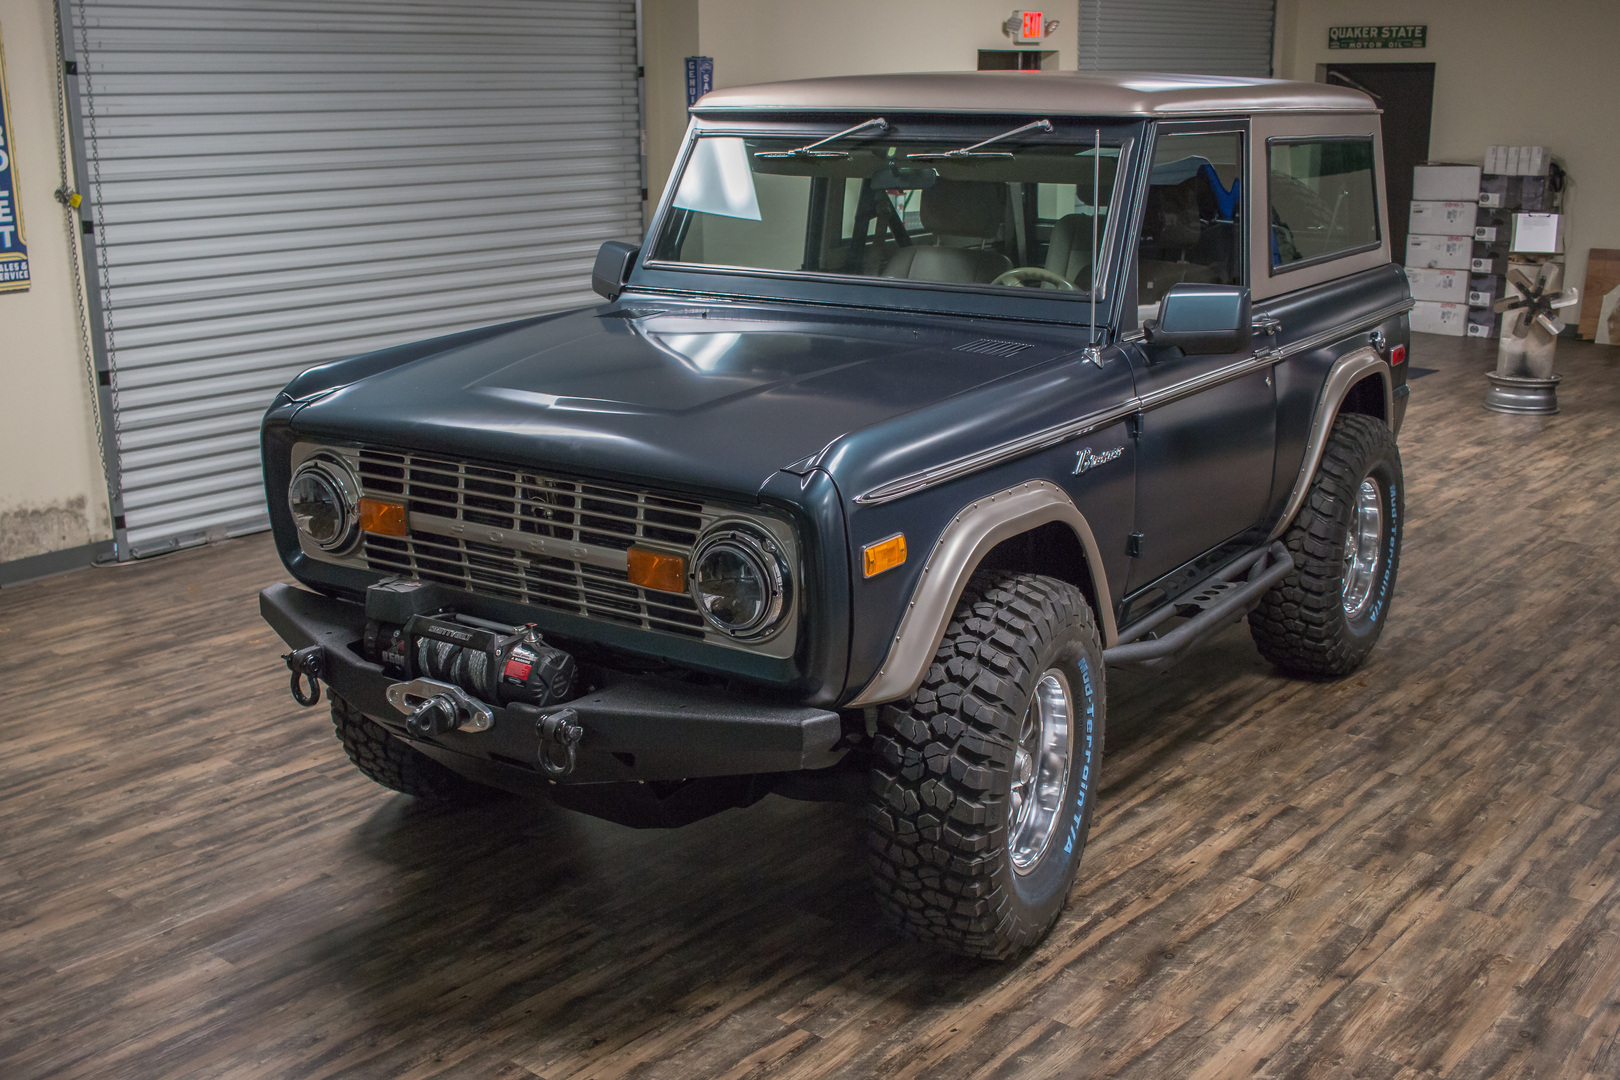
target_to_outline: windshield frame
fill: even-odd
[[[870,308],[945,311],[978,316],[1022,318],[1079,324],[1090,322],[1092,293],[955,283],[820,271],[788,270],[655,259],[651,254],[669,222],[677,189],[700,137],[737,137],[811,141],[839,132],[878,109],[859,115],[841,112],[807,119],[766,115],[715,119],[694,117],[626,285],[627,290],[848,304]],[[1098,247],[1099,287],[1096,291],[1096,321],[1099,327],[1109,324],[1123,286],[1123,263],[1119,257],[1145,138],[1145,122],[1139,118],[1050,115],[1058,136],[1087,151],[1099,128],[1104,149],[1119,148],[1120,158]],[[1039,118],[1017,114],[901,115],[888,116],[889,128],[872,136],[887,143],[930,145],[961,138],[964,146]]]

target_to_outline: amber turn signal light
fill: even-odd
[[[904,563],[907,555],[904,534],[897,534],[891,537],[867,546],[863,549],[865,577],[870,578]]]
[[[363,532],[379,535],[405,538],[408,534],[406,507],[400,503],[393,503],[367,498],[361,498],[358,507],[360,527]]]
[[[628,578],[631,583],[651,590],[683,594],[686,590],[684,559],[678,556],[631,548],[628,552]]]

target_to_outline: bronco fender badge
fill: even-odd
[[[1089,446],[1077,451],[1077,462],[1073,471],[1072,475],[1080,475],[1095,467],[1111,462],[1122,456],[1124,448],[1120,446],[1098,453],[1094,452]]]

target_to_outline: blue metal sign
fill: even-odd
[[[3,45],[0,45],[0,292],[24,290],[30,287],[31,279],[18,196],[12,144],[10,138],[12,128],[4,75]]]
[[[713,89],[713,81],[714,63],[713,58],[704,56],[694,56],[685,58],[687,104],[689,109],[698,99]]]

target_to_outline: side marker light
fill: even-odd
[[[386,502],[369,498],[360,498],[358,506],[360,527],[363,532],[379,535],[404,538],[408,535],[408,530],[406,509],[405,504]]]
[[[1392,348],[1390,356],[1390,362],[1392,366],[1398,366],[1405,361],[1407,349],[1405,345],[1397,345]]]
[[[905,538],[903,534],[898,534],[867,546],[863,549],[864,563],[864,577],[869,578],[905,563],[907,555]]]
[[[687,591],[684,559],[679,556],[632,548],[627,551],[628,563],[628,578],[631,583],[652,590],[673,593],[683,593]]]

